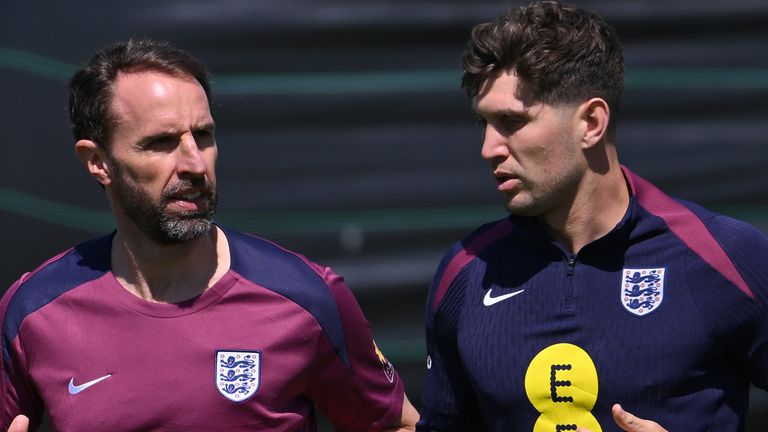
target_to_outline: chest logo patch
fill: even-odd
[[[663,300],[664,296],[664,292],[665,268],[648,268],[642,269],[624,268],[622,272],[622,277],[620,295],[621,302],[626,310],[635,315],[640,316],[646,315],[659,307]]]
[[[259,388],[260,384],[261,353],[256,351],[228,351],[216,350],[215,365],[216,386],[219,393],[226,398],[234,402],[242,402],[253,396]]]

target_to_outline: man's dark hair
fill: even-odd
[[[87,139],[108,150],[114,121],[111,106],[114,85],[119,73],[132,73],[150,71],[162,72],[174,76],[189,76],[195,78],[204,89],[211,109],[213,105],[210,87],[209,74],[205,66],[186,52],[174,47],[169,42],[149,39],[131,39],[115,43],[91,56],[72,77],[69,82],[69,120],[75,140]]]
[[[493,22],[480,24],[474,27],[463,60],[464,73],[461,85],[470,97],[476,96],[484,82],[504,70],[513,70],[526,85],[538,101],[549,104],[578,103],[594,97],[604,98],[612,111],[609,129],[612,133],[615,128],[615,117],[618,112],[624,87],[624,63],[622,50],[614,30],[597,15],[573,6],[552,1],[541,1],[511,10]]]

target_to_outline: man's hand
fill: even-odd
[[[17,415],[14,419],[9,427],[7,432],[29,432],[29,418],[23,415]]]
[[[622,430],[630,432],[668,432],[668,431],[655,422],[649,420],[641,419],[626,411],[618,404],[614,404],[612,408],[612,413],[615,421]],[[587,429],[579,428],[576,432],[589,432]]]
[[[614,419],[620,428],[621,427],[624,431],[639,432],[666,432],[668,431],[655,422],[650,420],[641,419],[626,411],[618,404],[614,404],[612,408],[612,412]]]

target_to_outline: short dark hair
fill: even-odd
[[[549,104],[568,103],[578,103],[593,97],[600,97],[606,100],[612,112],[609,130],[615,129],[615,115],[619,109],[624,86],[624,63],[622,50],[614,29],[597,15],[574,6],[552,1],[542,1],[513,9],[499,17],[496,21],[480,24],[474,27],[463,58],[463,68],[462,87],[470,97],[476,96],[485,81],[503,70],[513,70],[519,78],[525,82],[537,100]]]
[[[195,78],[205,91],[211,109],[213,105],[209,74],[205,65],[183,50],[173,47],[169,42],[150,39],[130,39],[117,42],[92,55],[69,80],[69,120],[75,140],[88,139],[108,150],[114,120],[110,105],[112,97],[113,87],[119,73],[131,73],[149,71],[156,71],[175,76],[189,76]]]

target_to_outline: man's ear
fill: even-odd
[[[581,126],[580,132],[582,135],[582,145],[584,149],[591,148],[602,140],[607,138],[609,119],[610,121],[610,111],[607,102],[601,98],[592,98],[578,107],[578,116]]]
[[[108,159],[104,150],[99,145],[92,141],[83,139],[76,142],[75,149],[77,157],[86,168],[91,176],[103,186],[108,186],[111,182],[111,174]]]

